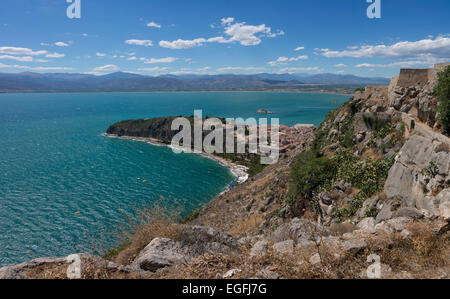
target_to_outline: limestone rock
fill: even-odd
[[[376,223],[379,223],[386,220],[390,219],[394,216],[394,212],[393,210],[394,208],[390,202],[385,202],[381,205],[381,209],[376,218]]]
[[[390,169],[388,177],[384,188],[384,192],[388,198],[395,198],[400,199],[404,207],[412,207],[428,210],[434,214],[439,216],[443,216],[449,212],[448,202],[450,201],[449,191],[450,156],[442,135],[439,141],[433,132],[428,132],[428,136],[413,135],[407,141],[397,156],[394,166]]]
[[[323,227],[307,219],[294,218],[290,223],[286,223],[277,228],[271,235],[271,239],[275,242],[279,242],[287,240],[293,240],[296,242],[301,239],[305,239],[312,240],[320,235],[326,235],[328,234],[327,230]]]
[[[0,279],[28,279],[26,272],[32,268],[44,265],[55,264],[60,263],[67,264],[66,258],[40,258],[42,259],[37,259],[17,265],[9,266],[0,268]]]
[[[404,217],[399,217],[397,218],[391,219],[386,222],[387,225],[392,228],[393,231],[399,232],[404,230],[409,223],[413,222],[413,220],[412,218]]]
[[[350,239],[352,240],[348,240],[342,243],[344,253],[345,252],[350,252],[355,253],[360,251],[366,248],[367,246],[367,244],[364,239]]]
[[[131,266],[132,268],[151,272],[155,272],[159,269],[189,262],[195,258],[208,252],[221,253],[227,254],[233,251],[237,251],[237,243],[232,237],[210,227],[192,226],[184,226],[182,230],[183,238],[183,242],[173,240],[165,238],[155,238],[138,256],[133,262]]]
[[[131,265],[134,268],[152,272],[155,272],[159,269],[176,265],[186,263],[195,258],[195,254],[190,251],[188,247],[183,246],[182,242],[178,242],[165,238],[155,238],[139,255]]]
[[[281,278],[279,277],[281,276],[277,273],[268,269],[265,269],[258,271],[256,274],[257,277],[262,279],[266,279],[273,280]]]
[[[230,270],[221,277],[225,279],[227,278],[230,278],[239,273],[243,271],[239,269],[233,269],[231,270]]]
[[[315,265],[321,263],[320,253],[319,255],[319,253],[315,253],[317,254],[312,255],[309,260],[309,262],[313,265]]]
[[[252,248],[250,254],[252,256],[261,256],[265,254],[268,247],[268,242],[266,241],[258,241]]]
[[[281,242],[280,242],[273,245],[273,249],[277,252],[283,254],[289,253],[293,253],[294,249],[294,245],[295,245],[293,240],[289,240]]]
[[[395,217],[406,217],[414,219],[420,219],[424,217],[423,213],[421,213],[418,209],[410,207],[402,207],[395,212]]]
[[[376,223],[374,218],[370,217],[364,219],[358,223],[357,227],[364,232],[368,234],[373,234],[376,232],[375,225]]]

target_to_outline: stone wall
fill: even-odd
[[[434,83],[437,79],[437,74],[442,71],[448,66],[450,66],[450,62],[445,63],[435,64],[433,69],[400,69],[400,75],[392,78],[389,88],[390,92],[397,87],[404,88],[419,87],[423,87],[429,83]]]
[[[431,73],[431,69],[401,69],[399,79],[398,77],[397,87],[401,87],[405,88],[412,87],[418,87],[416,86],[422,87],[426,85],[429,81]]]

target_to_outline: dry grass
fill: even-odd
[[[448,235],[433,236],[432,240],[428,239],[426,251],[423,247],[424,242],[417,243],[418,237],[407,239],[397,236],[389,235],[368,240],[368,248],[357,252],[351,252],[344,254],[337,252],[335,248],[328,248],[320,244],[308,249],[296,249],[293,254],[279,254],[269,249],[265,256],[255,257],[249,256],[247,252],[228,255],[207,253],[188,264],[162,270],[155,275],[158,278],[205,279],[212,279],[221,278],[228,271],[232,269],[238,269],[242,270],[232,278],[236,279],[255,278],[262,278],[260,270],[268,270],[276,272],[281,278],[288,279],[354,279],[364,278],[367,269],[371,264],[367,262],[367,256],[374,254],[380,255],[381,263],[390,267],[392,272],[383,274],[383,278],[404,278],[405,270],[409,277],[420,278],[450,277],[449,267],[450,255],[449,239]],[[320,256],[320,262],[316,264],[310,263],[310,257],[317,252]]]
[[[146,246],[155,238],[160,237],[169,238],[175,240],[179,240],[181,235],[181,226],[177,223],[180,218],[181,211],[177,210],[167,211],[170,210],[158,202],[152,205],[152,207],[138,211],[138,215],[137,220],[128,220],[129,224],[130,230],[123,230],[121,237],[124,245],[118,249],[111,255],[108,258],[112,260],[117,264],[122,265],[129,265]]]
[[[252,215],[246,218],[241,219],[237,222],[236,226],[229,231],[228,230],[228,234],[233,235],[237,235],[253,230],[257,228],[263,223],[264,219],[263,215],[259,214],[257,215]]]

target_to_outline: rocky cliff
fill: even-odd
[[[402,70],[400,76],[393,78],[390,86],[370,86],[356,92],[353,98],[339,109],[330,113],[308,143],[284,155],[276,165],[270,165],[244,184],[217,198],[191,216],[184,225],[169,219],[152,219],[138,228],[125,245],[107,255],[104,259],[84,254],[61,259],[43,259],[0,269],[0,278],[287,278],[450,278],[449,218],[450,214],[450,139],[443,134],[436,114],[437,98],[432,94],[438,75],[448,64],[428,70]],[[374,276],[369,266],[377,266],[378,274]],[[121,132],[119,126],[110,132]]]

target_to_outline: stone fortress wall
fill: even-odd
[[[400,75],[392,78],[391,83],[389,89],[391,90],[396,87],[404,88],[413,87],[411,86],[419,87],[423,87],[429,83],[437,80],[437,74],[445,69],[450,63],[449,62],[445,63],[435,64],[433,69],[400,69]]]

